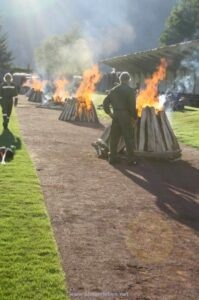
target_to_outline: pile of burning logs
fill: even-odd
[[[28,96],[28,101],[39,103],[41,103],[42,102],[43,92],[38,90],[34,90],[33,88],[29,90],[26,94],[27,98]]]
[[[181,156],[181,151],[176,137],[172,129],[166,114],[165,111],[160,111],[156,113],[155,108],[151,107],[145,107],[142,111],[141,117],[135,129],[135,154],[138,156],[165,158],[173,159]]]
[[[79,122],[96,123],[96,124],[100,122],[99,121],[93,102],[90,103],[90,107],[88,108],[87,109],[86,103],[84,103],[73,97],[74,98],[68,98],[64,105],[63,111],[62,112],[59,117],[59,120],[66,121],[75,121]]]
[[[181,156],[181,150],[175,135],[172,129],[166,114],[165,111],[160,111],[156,113],[155,108],[151,107],[145,107],[142,111],[142,113],[135,128],[135,139],[134,150],[135,156],[140,157],[146,157],[168,159],[170,160],[178,158]],[[91,145],[96,149],[98,156],[103,156],[104,153],[107,154],[109,150],[110,137],[110,133],[111,125],[104,130],[101,136],[96,142]],[[119,153],[125,148],[125,144],[122,136],[119,141],[117,149],[118,153]]]

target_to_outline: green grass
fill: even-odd
[[[0,164],[0,264],[0,299],[3,300],[64,300],[68,299],[66,293],[64,274],[61,267],[60,260],[49,219],[44,203],[39,181],[34,167],[21,139],[18,124],[14,113],[11,119],[11,132],[1,133],[0,138],[0,146],[5,145],[15,144],[17,148],[14,160],[4,165]],[[0,111],[0,121],[2,119]],[[0,132],[2,131],[0,126]]]
[[[173,112],[169,114],[169,118],[171,122],[173,128],[176,135],[179,140],[180,141],[185,144],[196,148],[199,148],[199,108],[187,107],[186,107],[184,112]]]

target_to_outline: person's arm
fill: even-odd
[[[12,96],[14,99],[14,106],[16,107],[18,104],[18,96],[17,98],[18,94],[18,89],[16,85],[14,85]]]
[[[17,97],[18,95],[18,91],[16,85],[14,85],[13,93],[13,97]]]
[[[137,115],[136,104],[136,99],[135,92],[133,91],[128,98],[128,102],[129,110],[131,115],[134,119],[135,120],[137,119]]]
[[[103,102],[103,108],[106,114],[107,114],[111,116],[112,113],[111,112],[110,106],[111,102],[110,101],[110,94],[108,94],[105,98]]]

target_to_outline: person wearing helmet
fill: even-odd
[[[18,93],[17,94],[17,89],[13,82],[13,78],[11,74],[10,73],[6,73],[4,77],[3,82],[0,87],[0,101],[2,108],[3,122],[3,126],[5,130],[6,128],[7,130],[10,117],[12,111],[13,103],[13,97],[16,97]]]
[[[109,163],[113,164],[118,162],[117,151],[117,146],[121,135],[124,139],[128,158],[128,165],[136,164],[134,157],[134,151],[133,153],[134,144],[133,121],[134,124],[137,117],[136,110],[136,101],[135,90],[129,86],[130,76],[128,72],[122,72],[119,78],[120,84],[111,89],[109,93],[103,102],[103,107],[105,112],[112,118],[112,122],[110,136],[110,144]]]

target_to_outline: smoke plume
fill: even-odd
[[[42,41],[50,36],[57,35],[61,35],[69,31],[75,25],[81,28],[83,41],[78,41],[76,45],[73,45],[72,51],[78,51],[80,46],[85,53],[82,58],[86,64],[91,57],[95,62],[107,57],[124,54],[131,52],[144,50],[158,46],[158,42],[160,34],[163,30],[165,21],[177,0],[168,0],[166,1],[154,0],[95,0],[94,4],[92,0],[72,0],[54,0],[46,1],[36,0],[32,1],[12,0],[7,1],[1,0],[1,9],[5,27],[5,30],[8,34],[9,43],[15,57],[15,65],[27,67],[28,64],[34,65],[34,52],[39,46]],[[67,50],[63,50],[64,55],[69,54]],[[73,61],[73,56],[70,60]]]

